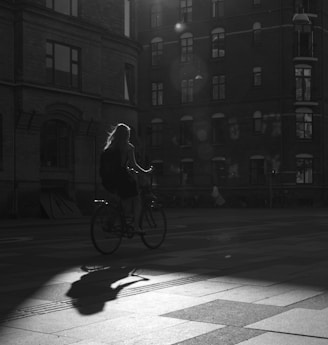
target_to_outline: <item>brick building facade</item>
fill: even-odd
[[[327,17],[328,3],[323,0],[248,0],[172,0],[158,1],[138,0],[137,16],[139,20],[138,39],[144,48],[140,58],[139,98],[141,127],[146,139],[148,159],[157,167],[158,188],[164,196],[180,198],[184,203],[194,200],[202,200],[207,204],[211,202],[210,194],[214,185],[218,186],[229,205],[244,206],[274,206],[321,205],[327,201],[327,81],[328,76]]]
[[[38,216],[44,212],[54,216],[66,216],[77,206],[83,213],[91,211],[93,197],[102,195],[97,166],[99,154],[110,126],[123,120],[137,130],[138,125],[136,106],[137,102],[136,85],[138,55],[141,49],[134,39],[134,23],[132,3],[128,1],[104,0],[71,0],[67,1],[29,0],[20,1],[0,0],[0,31],[1,35],[0,74],[0,216]]]

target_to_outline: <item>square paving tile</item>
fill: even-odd
[[[297,289],[264,299],[256,302],[258,304],[272,305],[279,306],[287,306],[307,299],[322,294],[322,292],[315,290],[307,289],[303,288],[303,289],[299,288],[301,289]]]
[[[87,340],[107,343],[110,344],[114,344],[125,341],[129,341],[134,338],[141,337],[152,332],[161,332],[165,329],[180,324],[185,323],[185,321],[170,318],[155,316],[149,316],[133,315],[135,316],[124,317],[90,324],[86,326],[77,327],[56,333],[57,335],[66,336],[80,340]]]
[[[238,285],[226,283],[218,282],[213,282],[207,280],[201,281],[188,284],[178,285],[180,286],[175,286],[159,290],[158,293],[163,293],[180,295],[191,296],[203,296],[216,293],[227,290],[232,289],[238,286]]]
[[[253,330],[244,328],[234,327],[226,326],[228,327],[221,328],[217,330],[200,335],[193,338],[182,341],[175,345],[203,345],[207,344],[212,345],[212,344],[227,345],[232,345],[239,344],[239,342],[252,338],[259,335],[263,333],[262,331]]]
[[[282,333],[286,333],[316,337],[328,338],[328,309],[320,310],[321,311],[296,308],[272,317],[266,318],[256,323],[248,324],[247,328],[258,329],[269,331]]]
[[[245,326],[254,322],[258,321],[283,312],[285,310],[281,307],[269,306],[265,306],[239,302],[233,302],[221,300],[216,300],[211,302],[165,314],[164,316],[181,319],[202,322],[216,323],[218,324],[234,326]]]
[[[238,343],[238,345],[328,345],[328,340],[301,336],[287,334],[273,333],[269,332],[258,336],[248,340]]]
[[[173,326],[162,329],[159,331],[151,332],[141,336],[131,339],[131,340],[115,343],[115,345],[172,345],[185,340],[188,339],[217,330],[225,326],[198,322],[188,321]]]
[[[76,343],[76,339],[68,337],[42,333],[23,330],[18,329],[2,328],[0,330],[0,344],[7,345],[37,345],[41,344],[54,345],[63,345],[74,344]]]

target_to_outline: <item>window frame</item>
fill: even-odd
[[[193,7],[192,0],[180,0],[179,3],[179,13],[180,21],[183,23],[188,23],[192,21],[192,17]]]
[[[260,155],[256,156],[251,156],[250,159],[250,184],[256,186],[261,186],[265,185],[266,181],[265,168],[266,170],[266,163],[264,157]]]
[[[55,118],[47,120],[43,123],[40,132],[40,169],[46,169],[62,171],[67,171],[72,168],[73,142],[73,130],[70,124],[62,120]],[[49,132],[49,126],[54,126],[54,133]],[[49,158],[49,152],[54,153],[55,151],[55,157]],[[62,133],[67,130],[67,135]],[[50,131],[53,130],[50,127]],[[48,128],[45,128],[46,125]]]
[[[297,185],[312,185],[314,182],[313,173],[314,169],[314,160],[313,155],[309,154],[299,154],[297,155],[296,156],[296,163],[295,161],[296,169],[296,181],[295,181]],[[299,173],[301,170],[301,176]]]
[[[56,41],[50,40],[46,40],[46,66],[47,80],[47,84],[56,86],[57,87],[73,89],[78,90],[81,86],[81,49],[75,46],[60,43]],[[69,83],[63,83],[59,82],[60,78],[58,77],[59,73],[59,69],[56,69],[56,60],[58,64],[58,60],[56,58],[56,50],[60,48],[60,49],[64,48],[68,49],[69,57],[69,61],[64,62],[69,65],[69,71],[65,72],[69,78]],[[74,79],[74,67],[76,67],[77,73]],[[76,53],[76,58],[73,57],[74,53]]]
[[[220,28],[216,28],[211,31],[211,58],[214,59],[221,59],[225,58],[226,54],[225,43],[225,29],[221,27]],[[217,54],[214,53],[217,51]]]
[[[313,139],[313,117],[314,115],[312,110],[307,108],[299,108],[301,109],[296,109],[295,119],[296,133],[296,139],[302,141],[312,141]],[[310,119],[305,118],[309,115]],[[311,134],[307,135],[307,132]],[[300,135],[297,134],[299,133]]]
[[[153,148],[157,148],[163,145],[163,120],[158,118],[151,120],[151,125],[150,146]]]
[[[190,116],[183,116],[180,120],[180,137],[179,143],[180,141],[180,146],[189,147],[191,147],[193,144],[193,118]]]
[[[185,158],[180,161],[180,184],[183,186],[192,186],[194,182],[194,163],[193,159],[191,159]],[[185,171],[187,176],[186,179],[184,173],[185,173]]]
[[[181,82],[181,104],[188,104],[193,103],[194,99],[194,79],[190,78],[191,79],[183,79]]]
[[[180,62],[183,63],[193,62],[194,48],[194,43],[193,34],[189,32],[186,32],[180,36]]]
[[[163,25],[163,18],[162,5],[158,3],[153,3],[150,8],[150,26],[153,30],[153,28],[157,28]]]
[[[151,103],[153,107],[162,106],[164,103],[164,87],[163,82],[159,81],[161,82],[152,82],[151,85],[151,92],[152,94],[151,99]]]
[[[157,67],[161,64],[161,60],[163,55],[163,39],[159,37],[156,37],[151,40],[151,63],[152,67]]]
[[[79,1],[77,0],[46,0],[45,7],[57,13],[73,17],[78,17],[79,15]],[[57,6],[59,1],[61,1],[62,4],[64,4],[64,2],[69,2],[69,13],[64,12],[57,9],[56,8],[56,3],[57,1]],[[73,9],[76,8],[76,10]]]
[[[226,120],[225,115],[221,113],[218,113],[211,116],[211,123],[212,133],[211,140],[213,145],[222,145],[224,144],[226,139],[225,136],[225,124]],[[219,139],[217,138],[221,138],[221,140]]]
[[[259,67],[253,67],[253,87],[261,87],[263,84],[263,72],[262,67],[257,66]]]
[[[295,97],[296,101],[304,102],[308,102],[311,101],[312,97],[312,67],[309,65],[295,65]],[[309,75],[306,75],[306,72],[309,72]],[[299,71],[299,75],[298,73],[297,71]]]
[[[212,0],[211,3],[211,16],[213,19],[220,18],[224,17],[225,13],[225,0]]]

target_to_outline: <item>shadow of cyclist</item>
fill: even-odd
[[[96,269],[89,270],[82,267],[87,273],[81,277],[78,281],[73,282],[66,295],[72,299],[73,306],[83,315],[89,315],[101,312],[108,301],[116,299],[119,294],[124,288],[141,281],[146,281],[150,279],[135,274],[137,268],[133,268],[124,266],[122,267],[99,267]],[[124,279],[128,281],[118,282]]]

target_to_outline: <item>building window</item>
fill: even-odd
[[[219,145],[224,143],[225,141],[225,136],[224,132],[225,124],[225,118],[224,114],[223,114],[217,113],[219,114],[214,114],[212,117],[211,123],[212,125],[212,141],[213,145]]]
[[[124,79],[124,99],[130,103],[134,105],[136,101],[135,96],[136,98],[135,81],[135,69],[133,65],[127,63],[125,64]]]
[[[78,88],[80,81],[80,66],[79,57],[80,53],[79,49],[49,41],[46,44],[46,59],[47,81],[48,83],[63,87],[74,88]]]
[[[295,67],[295,72],[296,94],[296,100],[299,101],[310,101],[311,99],[311,67],[306,65],[299,65]]]
[[[225,30],[222,28],[215,28],[211,33],[211,52],[212,58],[221,58],[225,57]]]
[[[254,68],[253,69],[253,86],[258,87],[262,85],[262,68],[260,67],[256,67]]]
[[[295,0],[295,13],[314,13],[315,11],[313,7],[312,9],[313,1],[315,4],[315,1],[311,0]]]
[[[261,5],[261,0],[252,0],[253,2],[253,7],[257,7]]]
[[[161,82],[155,82],[157,83],[152,83],[152,106],[156,106],[163,105],[163,83]]]
[[[192,0],[180,0],[180,21],[184,23],[193,21],[192,20]]]
[[[192,79],[188,79],[190,80],[182,80],[181,85],[181,101],[183,104],[188,103],[192,103],[194,98],[194,80]]]
[[[184,33],[180,38],[180,58],[181,62],[188,62],[192,61],[193,57],[193,35],[190,33]]]
[[[296,183],[299,184],[312,184],[313,182],[313,156],[308,154],[300,154],[296,156]]]
[[[70,161],[72,150],[72,131],[70,126],[63,121],[55,120],[49,120],[42,126],[41,133],[40,143],[41,151],[41,155],[40,159],[41,167],[47,168],[51,168],[66,169],[70,167]]]
[[[152,66],[159,66],[160,64],[163,53],[163,41],[161,38],[157,37],[151,41],[151,60]]]
[[[310,140],[312,139],[313,119],[313,114],[311,110],[309,109],[300,109],[296,111],[296,135],[297,139],[304,140]]]
[[[60,13],[67,15],[74,16],[78,16],[78,0],[46,0],[46,7]]]
[[[263,126],[263,117],[261,112],[260,111],[256,111],[253,115],[253,133],[256,134],[262,134]]]
[[[225,184],[226,176],[226,159],[223,157],[216,157],[212,159],[212,184],[217,186],[221,186]]]
[[[212,18],[219,18],[224,16],[224,0],[212,0]]]
[[[312,27],[311,25],[295,25],[296,39],[296,56],[299,57],[313,57],[314,55],[314,39]]]
[[[158,147],[162,145],[163,139],[163,121],[160,119],[153,119],[151,123],[151,146],[154,147]]]
[[[191,116],[183,116],[180,122],[180,145],[183,146],[191,146],[193,141],[193,120]]]
[[[261,45],[262,39],[262,35],[261,24],[257,22],[253,24],[253,43],[256,47],[257,46]]]
[[[180,168],[180,181],[182,186],[191,186],[193,183],[193,166],[194,164],[192,159],[184,159],[181,161]]]
[[[261,185],[265,184],[265,161],[263,156],[254,156],[250,158],[250,183],[253,185]]]
[[[153,4],[151,7],[151,27],[153,28],[160,27],[162,24],[162,8],[160,4]]]
[[[221,75],[217,76],[213,76],[212,79],[212,100],[224,100],[226,97],[226,80],[225,75]]]

